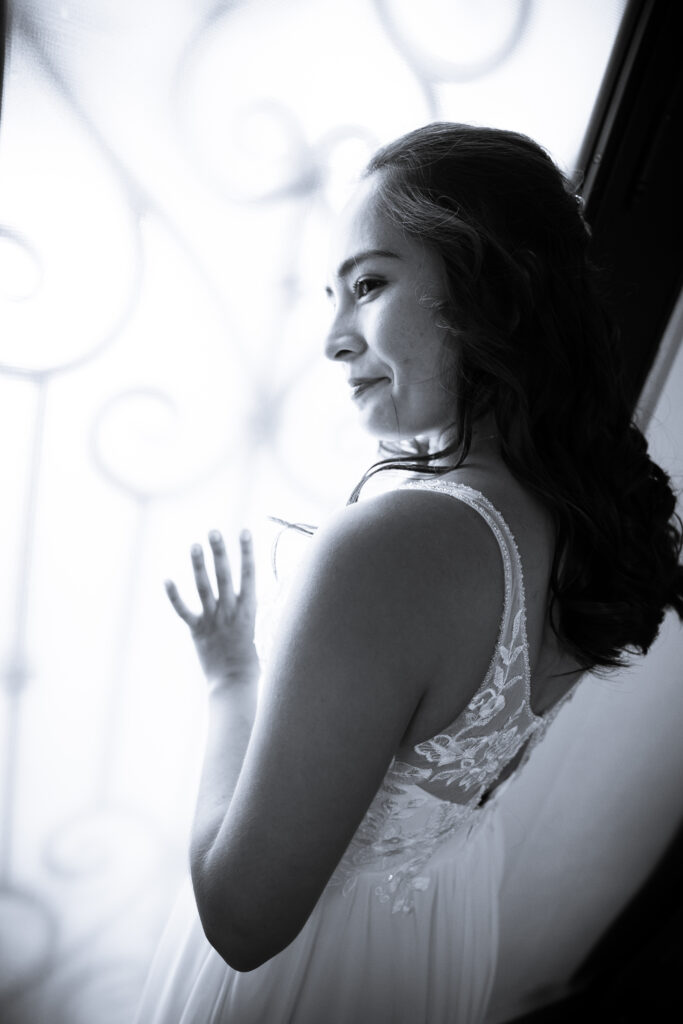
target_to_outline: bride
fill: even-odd
[[[367,472],[405,468],[402,487],[350,503],[316,533],[288,602],[263,674],[252,638],[256,607],[251,539],[242,533],[240,589],[235,590],[221,534],[209,534],[215,584],[211,583],[200,545],[191,550],[201,613],[192,613],[169,581],[167,596],[191,632],[207,681],[209,729],[191,842],[191,881],[173,913],[150,973],[139,1010],[140,1024],[285,1024],[466,1024],[483,1020],[498,958],[498,896],[504,863],[498,798],[582,673],[620,666],[625,651],[647,651],[669,605],[683,618],[683,570],[677,565],[682,541],[668,478],[650,459],[621,388],[618,344],[601,305],[587,251],[590,237],[576,199],[544,150],[513,131],[431,123],[377,152],[336,227],[327,289],[333,312],[324,352],[339,368],[364,427],[379,439],[384,458]]]

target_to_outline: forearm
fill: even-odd
[[[228,811],[250,737],[256,709],[258,673],[254,672],[227,685],[210,685],[208,699],[208,725],[204,758],[193,825],[190,853],[193,879],[202,872]]]

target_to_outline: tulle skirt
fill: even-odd
[[[415,894],[414,908],[408,912],[392,912],[391,901],[382,902],[376,892],[381,876],[373,871],[360,874],[349,892],[332,884],[326,888],[302,931],[286,949],[252,972],[238,973],[228,966],[206,941],[198,918],[189,881],[181,893],[153,961],[136,1019],[137,1024],[414,1024],[476,1024],[484,1019],[495,972],[498,946],[498,902],[503,865],[501,825],[497,814],[481,814],[476,825],[458,831],[439,847],[422,873],[431,879],[427,888]]]

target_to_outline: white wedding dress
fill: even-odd
[[[405,486],[435,489],[469,505],[485,519],[498,540],[504,565],[505,602],[497,646],[483,682],[461,715],[437,736],[416,746],[406,760],[394,759],[375,798],[304,928],[288,947],[253,972],[239,973],[230,968],[206,941],[196,911],[189,881],[181,894],[153,962],[138,1013],[138,1024],[417,1024],[474,1024],[484,1018],[496,967],[498,943],[498,899],[503,867],[503,840],[498,798],[506,783],[495,785],[506,769],[523,761],[548,724],[532,712],[522,569],[515,541],[502,516],[480,492],[462,484],[435,479],[412,481]]]

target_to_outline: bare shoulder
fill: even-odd
[[[423,489],[406,488],[389,492],[344,509],[319,531],[318,543],[321,559],[334,561],[336,568],[368,576],[381,569],[381,577],[400,589],[412,588],[426,582],[431,586],[442,580],[453,586],[454,578],[465,578],[501,560],[494,535],[476,511],[447,495]]]
[[[397,644],[404,648],[420,637],[419,649],[432,651],[437,659],[455,642],[466,643],[469,627],[481,619],[482,609],[493,604],[494,634],[504,592],[504,582],[500,553],[494,534],[475,510],[447,495],[421,489],[398,489],[345,508],[318,532],[309,566],[309,579],[325,609],[332,614],[351,615],[350,604],[358,616],[376,622],[379,616],[393,619]]]
[[[359,715],[368,721],[380,720],[387,735],[387,751],[395,752],[411,728],[432,735],[461,711],[483,678],[496,642],[505,593],[503,567],[495,535],[474,509],[444,493],[409,488],[392,491],[341,510],[316,534],[304,565],[292,585],[275,640],[267,688],[278,694],[279,715],[284,701],[295,698],[309,720],[311,699],[306,680],[311,681],[316,701],[324,690],[330,703],[340,700],[346,711],[357,704],[356,729]]]

